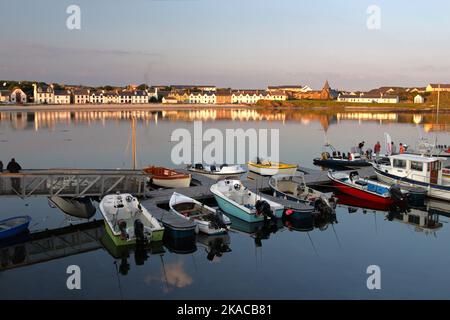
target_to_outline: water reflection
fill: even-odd
[[[371,212],[375,214],[384,214],[385,220],[406,225],[410,227],[417,232],[421,232],[427,235],[431,234],[436,235],[436,231],[440,230],[444,226],[440,221],[440,216],[450,216],[450,203],[431,199],[428,199],[422,207],[409,207],[402,208],[382,205],[375,203],[368,203],[343,194],[338,194],[339,204],[345,206],[350,214],[355,214],[360,212],[364,214]]]
[[[331,126],[340,124],[349,121],[361,123],[366,122],[376,122],[381,124],[392,123],[398,123],[413,124],[422,126],[425,132],[431,132],[450,131],[450,114],[446,113],[440,115],[438,119],[434,113],[422,113],[418,114],[405,112],[400,113],[390,112],[356,112],[352,111],[335,113],[327,110],[278,110],[256,109],[236,109],[226,108],[224,109],[177,110],[162,110],[158,111],[142,110],[102,111],[49,111],[23,112],[0,112],[0,126],[10,125],[14,130],[40,130],[44,129],[55,130],[57,125],[71,126],[100,124],[105,126],[108,121],[126,121],[135,118],[145,124],[157,124],[159,120],[166,121],[218,121],[223,120],[248,122],[255,121],[298,122],[304,125],[308,125],[312,122],[319,122],[325,131]]]

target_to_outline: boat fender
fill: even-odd
[[[285,215],[288,216],[292,215],[294,212],[292,209],[288,209],[285,211]]]

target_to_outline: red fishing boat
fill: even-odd
[[[398,186],[392,186],[376,181],[360,177],[357,171],[353,171],[349,173],[343,172],[336,172],[328,171],[328,178],[332,181],[334,186],[341,192],[366,201],[375,202],[382,205],[391,205],[398,201],[402,201],[406,198]]]

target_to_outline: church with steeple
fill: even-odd
[[[305,92],[299,92],[294,94],[293,97],[296,99],[317,100],[331,100],[336,98],[337,96],[336,91],[332,89],[331,88],[329,84],[328,80],[326,80],[322,90],[313,91]]]

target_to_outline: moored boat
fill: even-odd
[[[336,204],[332,193],[324,193],[307,186],[303,174],[297,174],[295,175],[278,175],[272,176],[269,180],[269,186],[275,196],[281,198],[294,202],[306,203],[312,206],[317,212],[325,212],[332,213]]]
[[[169,206],[172,211],[173,212],[184,219],[194,222],[198,227],[199,231],[209,235],[219,234],[228,232],[227,225],[231,224],[230,219],[224,215],[220,210],[216,210],[205,205],[196,200],[175,192],[170,199]]]
[[[227,214],[231,215],[248,222],[256,222],[263,221],[269,218],[273,219],[277,218],[281,218],[284,212],[284,207],[280,204],[270,200],[259,194],[254,193],[244,186],[240,180],[229,180],[227,179],[219,181],[211,186],[210,190],[213,194],[220,208]]]
[[[17,236],[24,233],[28,230],[29,224],[31,221],[31,217],[27,216],[16,216],[18,217],[13,217],[6,219],[0,221],[0,240],[6,239]]]
[[[162,167],[149,166],[149,167],[143,169],[144,173],[146,173],[149,177],[149,182],[154,185],[165,188],[185,188],[190,186],[191,180],[191,175],[168,168]]]
[[[248,162],[248,167],[249,171],[256,173],[263,176],[272,176],[278,174],[295,174],[298,168],[298,166],[294,164],[281,163],[268,161],[267,160],[263,161],[257,158],[256,162]]]
[[[218,180],[218,179],[230,177],[237,177],[247,172],[246,170],[239,165],[231,165],[223,164],[219,166],[217,165],[209,165],[198,163],[192,166],[188,166],[189,171],[204,175],[212,179]]]
[[[164,232],[164,227],[150,213],[146,208],[141,205],[138,199],[129,194],[106,195],[101,201],[99,207],[104,219],[107,233],[110,235],[116,245],[119,246],[141,243],[147,243],[153,241],[162,241]]]
[[[398,187],[399,186],[391,186],[384,183],[365,178],[360,177],[357,171],[353,171],[349,173],[343,172],[336,172],[328,171],[328,177],[336,188],[340,191],[351,196],[371,202],[374,202],[385,205],[390,205],[400,201],[404,201],[406,197]]]
[[[391,185],[396,184],[409,187],[417,187],[426,190],[429,197],[450,201],[450,166],[446,165],[447,158],[421,155],[401,154],[389,156],[389,163],[374,163],[373,166],[379,180]]]
[[[357,168],[371,166],[368,156],[365,154],[361,154],[356,147],[352,148],[351,152],[346,153],[346,152],[337,151],[330,143],[324,146],[331,148],[331,153],[326,151],[321,153],[321,157],[315,158],[313,160],[313,164],[319,166],[327,168]]]

